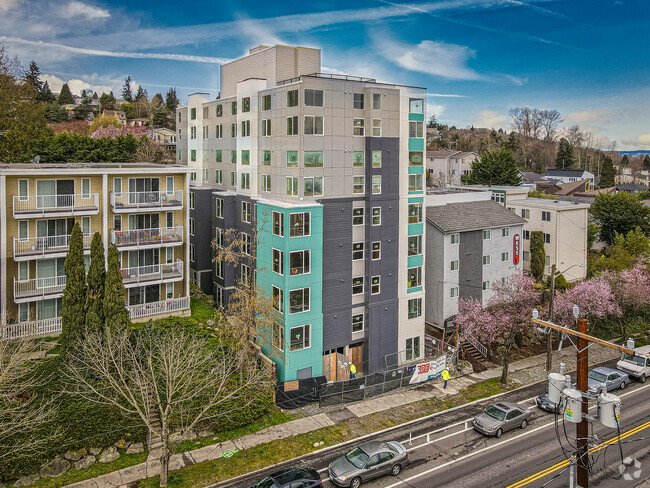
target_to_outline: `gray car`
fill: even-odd
[[[588,393],[592,395],[596,395],[600,394],[602,388],[601,385],[603,382],[606,386],[606,391],[608,392],[618,388],[623,389],[630,381],[629,375],[626,373],[616,369],[604,367],[596,367],[589,372],[588,377]]]
[[[527,426],[531,413],[528,409],[522,407],[515,403],[503,402],[499,402],[489,407],[482,413],[473,418],[472,425],[474,429],[488,436],[494,436],[498,438],[505,432],[519,427],[523,429]]]
[[[382,442],[378,441],[370,441],[360,445],[345,455],[335,460],[329,465],[328,470],[331,481],[335,484],[342,487],[358,488],[364,482],[389,474],[397,476],[409,462],[407,449],[400,443],[395,441]]]

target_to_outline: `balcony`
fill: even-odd
[[[127,310],[129,310],[131,320],[135,320],[146,317],[184,311],[190,308],[190,297],[183,297],[172,299],[138,305],[127,306]]]
[[[138,286],[156,283],[161,283],[182,280],[184,270],[183,261],[178,260],[173,263],[169,263],[136,267],[124,268],[120,270],[124,286],[128,288]]]
[[[59,317],[51,318],[16,323],[0,324],[0,340],[16,340],[31,337],[36,337],[46,335],[59,334],[62,329],[62,320],[60,316]]]
[[[85,195],[77,194],[51,195],[45,195],[13,196],[13,214],[14,218],[26,218],[68,216],[79,215],[93,215],[99,212],[99,193],[90,193]]]
[[[33,259],[66,257],[69,247],[70,235],[62,235],[58,236],[34,237],[25,239],[13,238],[13,252],[14,260],[19,261],[25,261]],[[93,234],[83,234],[83,247],[85,255],[89,253]]]
[[[111,243],[117,246],[120,251],[126,251],[149,247],[171,246],[182,245],[183,241],[183,226],[168,227],[147,229],[123,230],[117,230],[111,229]]]
[[[62,297],[66,282],[66,275],[50,277],[30,279],[22,281],[14,279],[14,301],[18,303]]]
[[[176,190],[171,193],[160,191],[128,192],[117,193],[110,192],[110,202],[113,212],[122,213],[156,210],[181,210],[183,207],[183,190]]]

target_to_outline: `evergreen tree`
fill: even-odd
[[[25,75],[25,81],[29,82],[33,86],[37,93],[40,93],[43,87],[43,83],[40,79],[41,72],[35,61],[32,60],[29,65],[29,67]]]
[[[61,122],[68,121],[69,118],[68,111],[63,108],[56,103],[47,103],[45,111],[45,117],[48,123],[56,123]]]
[[[115,245],[111,245],[108,254],[108,264],[105,283],[104,293],[103,310],[106,326],[120,328],[130,325],[130,316],[128,311],[125,306],[125,290],[122,281],[122,276],[120,270],[120,261],[119,254]]]
[[[91,100],[88,98],[84,98],[78,106],[73,109],[73,118],[76,120],[87,120],[90,114],[92,113],[93,109],[91,105]]]
[[[62,312],[61,352],[64,357],[67,351],[84,333],[86,311],[85,307],[86,299],[86,279],[83,252],[83,237],[79,224],[75,223],[72,230],[70,239],[69,250],[65,260],[65,269],[66,283],[63,295]]]
[[[573,154],[573,149],[567,138],[563,138],[559,141],[555,163],[555,167],[559,169],[573,169],[576,163],[575,158]]]
[[[115,105],[116,101],[115,97],[111,94],[107,94],[103,93],[99,99],[99,105],[100,103],[99,109],[101,113],[104,110],[115,110]]]
[[[106,275],[104,249],[100,232],[95,232],[93,236],[91,244],[90,265],[87,280],[88,285],[86,303],[86,327],[90,329],[103,327],[104,321],[103,300],[104,302],[104,290]]]
[[[645,155],[642,165],[644,170],[646,170],[650,171],[650,157],[649,155]]]
[[[58,101],[59,105],[73,104],[74,103],[74,99],[69,87],[67,83],[64,83],[59,94]]]
[[[125,82],[123,86],[122,95],[122,99],[128,103],[132,103],[133,101],[133,97],[131,87],[131,78],[129,75],[125,80]]]
[[[531,273],[537,281],[541,281],[544,275],[545,265],[546,267],[545,260],[544,239],[543,232],[539,231],[534,231],[530,233],[530,263]]]
[[[138,88],[135,98],[135,100],[136,100],[144,98],[148,98],[148,95],[146,90],[140,85]]]
[[[164,106],[164,101],[161,94],[160,93],[156,93],[152,99],[151,104],[154,109],[159,110],[163,108]]]
[[[57,99],[52,92],[47,81],[43,85],[41,90],[37,96],[37,100],[46,103],[51,103],[56,102]]]
[[[173,87],[168,90],[165,99],[165,106],[171,113],[175,113],[175,111],[180,102],[177,96],[176,91],[174,87]]]
[[[498,151],[486,151],[473,163],[471,172],[468,176],[467,180],[469,184],[500,185],[506,185],[510,186],[519,185],[521,181],[517,164],[511,152],[507,148],[502,148]]]
[[[614,168],[613,163],[611,156],[605,154],[601,154],[601,162],[600,180],[599,187],[604,188],[611,187],[615,185],[615,178],[616,172]]]
[[[629,167],[630,164],[629,159],[627,155],[623,155],[620,164],[621,167]]]
[[[614,242],[614,239],[617,233],[625,235],[638,227],[646,234],[650,234],[650,208],[646,207],[637,195],[633,195],[626,192],[621,192],[614,194],[610,193],[606,193],[598,195],[591,204],[590,211],[595,220],[600,227],[600,239],[610,244]]]
[[[98,96],[97,92],[94,92],[92,98],[92,100],[99,100],[99,96]]]

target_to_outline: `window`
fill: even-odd
[[[408,191],[422,191],[422,175],[420,174],[410,174],[409,177],[408,182],[409,186]]]
[[[355,242],[357,243],[353,243],[352,250],[352,259],[355,260],[362,260],[364,257],[364,243],[362,242]]]
[[[502,229],[502,237],[509,237],[510,235],[510,228],[508,227],[506,227]]]
[[[223,163],[222,156],[223,158],[222,151],[222,150],[215,150],[215,162],[221,163],[222,161]]]
[[[234,187],[235,185],[236,187],[236,172],[232,171],[230,172],[231,180],[230,185]]]
[[[302,289],[291,290],[289,293],[289,312],[290,314],[306,312],[310,310],[310,288],[300,288]]]
[[[544,241],[546,244],[550,244],[551,242],[551,238],[550,234],[544,233],[543,235]]]
[[[290,274],[293,276],[297,275],[310,274],[310,250],[302,250],[300,251],[296,251],[290,252]]]
[[[490,288],[490,281],[486,281],[482,282],[482,290],[489,290]]]
[[[412,288],[421,286],[421,266],[412,268],[408,268],[407,272],[407,276],[408,280],[407,285],[408,288]]]
[[[28,239],[28,221],[24,220],[23,221],[19,221],[18,225],[19,231],[19,238],[20,240],[24,240]]]
[[[113,190],[116,196],[121,196],[122,192],[122,179],[120,178],[114,178],[113,181]],[[26,184],[27,180],[20,180],[25,182],[25,197],[27,194],[27,189]],[[22,192],[22,188],[21,191]]]
[[[273,308],[279,312],[283,314],[283,290],[275,286],[272,286],[272,298]]]
[[[178,121],[179,123],[182,122],[182,119],[180,111],[178,114]]]
[[[267,192],[271,192],[271,175],[264,174],[262,175],[261,186],[262,191]]]
[[[19,322],[24,322],[28,320],[29,318],[29,304],[27,303],[20,303],[19,305],[18,303],[19,311],[19,316],[18,318]]]
[[[381,225],[381,207],[373,207],[372,210],[372,224],[373,226],[377,225]]]
[[[202,168],[202,180],[203,182],[207,182],[208,180],[208,172],[207,168]]]
[[[352,282],[352,294],[354,295],[363,294],[363,283],[364,279],[362,275],[358,277],[353,277]]]
[[[247,286],[247,287],[251,285],[251,269],[248,265],[242,264],[240,264],[240,283],[245,286]]]
[[[250,189],[250,173],[242,173],[241,176],[241,189],[245,189],[246,190]]]
[[[353,96],[353,108],[356,109],[364,109],[364,94],[362,93],[354,93]]]
[[[355,225],[363,225],[364,223],[364,215],[365,211],[364,207],[355,207],[357,208],[353,208],[353,219],[352,224]]]
[[[491,255],[483,255],[482,260],[482,262],[484,266],[492,264],[491,263]]]
[[[373,96],[373,109],[378,110],[380,110],[382,107],[382,103],[381,94],[379,93],[374,93]]]
[[[284,328],[281,323],[273,323],[273,345],[282,351],[284,351]]]
[[[455,234],[451,234],[450,237],[451,244],[459,244],[460,238],[460,234],[458,233],[453,233]]]
[[[408,206],[408,224],[422,223],[422,203],[410,203]]]
[[[209,138],[209,126],[203,126],[202,129],[202,138],[205,139]]]
[[[406,339],[406,361],[410,361],[419,357],[420,357],[420,338],[421,337],[417,336],[412,338]]]
[[[422,300],[421,298],[417,298],[408,300],[408,319],[416,318],[421,316]]]
[[[490,229],[486,229],[482,231],[483,240],[490,240],[491,238],[491,231]]]
[[[284,237],[284,223],[283,214],[273,210],[272,215],[273,228],[272,231],[273,235]]]
[[[323,151],[304,151],[304,167],[323,167]]]
[[[217,169],[216,171],[215,169],[215,183],[218,184],[222,184],[223,182],[223,173],[221,169]]]
[[[265,150],[263,151],[262,164],[265,165],[270,165],[271,163],[271,151],[269,150]]]
[[[195,127],[190,127],[190,139],[196,139],[196,127],[194,126]]]
[[[287,195],[298,197],[298,177],[287,177]]]
[[[310,347],[310,324],[301,326],[290,328],[290,350],[295,351],[305,349]]]
[[[242,126],[241,133],[241,137],[249,137],[250,135],[250,120],[246,120],[241,122],[241,128]]]
[[[90,198],[90,179],[88,178],[82,178],[82,198]]]
[[[216,106],[216,117],[222,117],[223,113],[223,108],[221,104],[220,104]]]
[[[550,222],[551,220],[551,213],[548,211],[542,211],[542,221],[546,221]]]
[[[501,280],[502,285],[508,285],[509,279],[508,277],[503,277]]]
[[[372,176],[372,193],[375,194],[381,194],[381,185],[382,177],[379,175],[375,175],[377,176]]]
[[[194,262],[195,260],[195,246],[194,244],[190,244],[190,250],[189,248],[190,254],[190,261]]]
[[[304,135],[323,135],[323,116],[315,116],[307,115],[304,119]]]
[[[373,276],[371,279],[371,294],[375,295],[380,293],[380,276]]]
[[[25,281],[29,279],[29,263],[27,262],[19,262],[18,265],[18,280],[21,281]]]
[[[215,244],[216,248],[223,248],[224,246],[224,230],[219,228],[215,228]]]
[[[290,213],[290,237],[301,237],[310,235],[310,212],[306,212],[302,213]]]
[[[241,207],[242,212],[241,213],[241,218],[243,222],[251,223],[251,206],[250,202],[242,202]]]
[[[361,194],[365,193],[365,180],[364,176],[353,176],[353,193],[356,194]]]
[[[362,313],[358,314],[353,314],[352,317],[352,333],[361,332],[364,330],[364,315],[365,314]]]
[[[453,298],[457,298],[459,295],[459,287],[452,287],[450,290],[450,297]]]
[[[270,94],[268,95],[262,95],[262,101],[261,105],[262,107],[262,111],[266,111],[271,110],[271,96]]]
[[[261,122],[261,134],[264,138],[265,137],[271,136],[271,119],[262,119]]]
[[[298,105],[298,91],[297,89],[295,90],[291,90],[287,92],[287,107],[293,107]]]
[[[382,122],[381,119],[373,119],[372,122],[372,136],[375,137],[381,137]]]
[[[503,193],[498,193],[492,192],[491,196],[491,200],[495,201],[495,202],[503,205],[504,203],[505,205],[505,194]]]
[[[190,180],[191,182],[195,182],[196,180],[196,172],[191,172],[190,175]]]
[[[245,97],[247,98],[242,98],[241,103],[242,112],[250,112],[250,97]]]
[[[284,252],[280,250],[276,249],[272,249],[272,268],[273,272],[283,276],[284,264]]]
[[[196,150],[192,149],[191,152],[191,161],[194,162],[196,161]]]
[[[196,118],[196,108],[191,108],[191,120],[195,120]]]
[[[189,221],[189,229],[190,235],[194,236],[195,234],[195,220],[194,218],[190,218]]]
[[[546,255],[545,258],[545,265],[550,266],[551,262],[550,261],[550,256]]]
[[[409,112],[411,113],[415,113],[422,114],[423,112],[423,99],[415,99],[411,98],[410,100],[409,98]]]
[[[423,164],[423,152],[421,151],[409,151],[409,166],[422,166]]]
[[[242,150],[241,153],[241,163],[244,165],[249,165],[250,163],[250,150]]]
[[[414,138],[419,138],[423,137],[423,122],[419,121],[410,121],[409,124],[409,137]]]
[[[381,242],[379,241],[374,241],[376,242],[372,242],[372,260],[379,260],[381,257]]]
[[[530,238],[530,231],[528,230],[524,230],[523,229],[522,234],[524,240],[529,240]]]
[[[381,168],[382,164],[382,152],[378,150],[376,151],[372,151],[372,166],[376,168]]]
[[[298,165],[298,151],[287,151],[287,167],[297,167]]]
[[[503,252],[501,257],[502,261],[503,262],[507,262],[509,259],[509,252]]]
[[[194,192],[190,192],[189,197],[189,203],[190,209],[195,209],[195,196]]]
[[[232,115],[236,115],[237,113],[237,106],[236,101],[233,101],[231,104],[231,113]]]
[[[231,123],[231,137],[233,138],[237,137],[237,127],[236,123]]]
[[[118,231],[121,230],[122,217],[118,214],[117,213],[114,217],[113,228]]]
[[[304,102],[305,106],[314,106],[323,107],[323,90],[305,89],[304,92]]]
[[[223,199],[219,198],[215,199],[215,217],[219,218],[223,218],[223,212],[224,208],[223,203]]]
[[[422,235],[417,235],[413,236],[408,236],[408,256],[421,255],[422,253]]]
[[[304,189],[303,196],[323,196],[323,177],[304,177]]]
[[[365,160],[364,151],[353,151],[353,166],[362,167],[365,165]]]
[[[459,262],[458,260],[454,260],[450,262],[450,270],[453,271],[457,271],[459,268]]]
[[[353,119],[353,135],[356,136],[364,136],[365,134],[365,119],[360,119],[357,118]]]
[[[252,255],[252,238],[250,234],[244,233],[242,232],[240,236],[240,247],[242,252],[247,255]]]
[[[530,217],[530,210],[528,209],[522,209],[521,212],[521,217],[527,219],[531,218]]]
[[[523,251],[523,260],[525,261],[529,261],[530,259],[530,252],[528,251]]]

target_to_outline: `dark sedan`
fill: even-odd
[[[274,473],[249,488],[314,488],[322,486],[322,482],[321,477],[317,471],[311,468],[288,468],[281,471]]]
[[[473,419],[472,424],[474,429],[488,436],[494,436],[498,438],[505,432],[519,427],[523,429],[527,426],[531,413],[529,410],[522,407],[515,403],[503,402],[499,402],[487,408],[483,413],[478,415]]]
[[[370,441],[360,445],[345,455],[332,462],[328,468],[330,479],[337,485],[343,487],[358,488],[364,482],[389,474],[397,476],[409,462],[407,449],[397,441],[382,442],[376,441]]]

